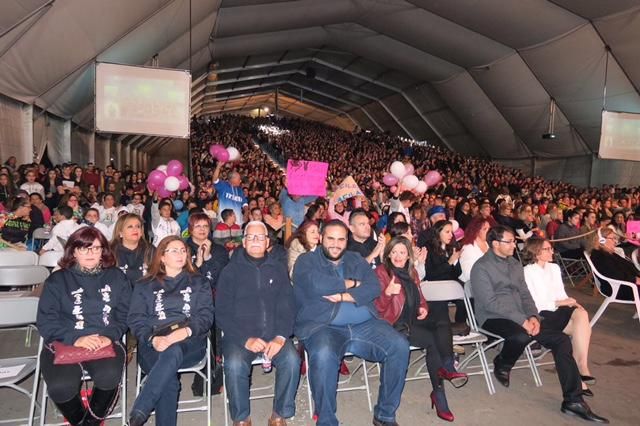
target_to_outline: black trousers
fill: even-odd
[[[63,403],[69,401],[79,394],[81,386],[82,369],[79,364],[59,365],[53,365],[54,355],[47,347],[44,347],[40,355],[42,375],[47,385],[49,397],[56,403]],[[116,357],[82,363],[83,368],[89,373],[96,388],[103,390],[112,390],[117,388],[120,383],[125,363],[126,351],[118,341],[115,346]]]
[[[448,302],[444,301],[439,301],[437,302],[427,302],[429,312],[427,317],[424,321],[429,329],[433,332],[435,339],[435,344],[444,363],[448,360],[453,360],[453,356],[452,343],[453,339],[451,327],[451,323],[449,317],[449,311]]]
[[[425,319],[414,321],[409,332],[408,340],[411,346],[419,347],[426,350],[426,364],[432,386],[435,391],[440,385],[442,380],[438,377],[437,370],[443,367],[443,356],[441,356],[437,341],[438,331],[436,322]],[[447,353],[450,353],[451,344],[448,345]]]
[[[494,363],[496,368],[509,370],[513,367],[525,348],[533,339],[552,351],[559,379],[562,389],[564,402],[582,402],[581,379],[579,371],[572,354],[572,346],[570,338],[560,330],[555,329],[546,325],[544,319],[541,323],[540,333],[535,336],[529,336],[524,328],[519,324],[507,319],[488,319],[481,327],[504,338],[505,340],[501,353],[495,358]]]

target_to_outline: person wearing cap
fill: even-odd
[[[427,215],[429,219],[429,227],[423,231],[418,234],[417,242],[417,246],[420,248],[427,247],[428,242],[431,238],[431,230],[434,224],[438,222],[443,220],[447,220],[447,211],[444,206],[439,205],[435,205],[428,210]]]

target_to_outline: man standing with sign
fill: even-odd
[[[314,201],[318,196],[322,197],[326,196],[326,179],[328,168],[328,163],[311,161],[289,160],[287,166],[287,174],[284,183],[285,188],[281,191],[279,200],[282,207],[285,218],[290,219],[293,227],[296,228],[304,221],[305,205]]]
[[[216,190],[218,193],[218,217],[224,209],[231,209],[235,214],[237,223],[241,226],[244,221],[243,209],[248,208],[248,202],[241,186],[241,178],[239,173],[233,170],[229,173],[227,182],[219,179],[221,169],[224,164],[222,161],[218,161],[217,165],[213,173],[212,179]]]

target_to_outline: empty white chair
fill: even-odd
[[[632,252],[631,257],[633,263],[635,267],[639,270],[640,270],[640,262],[638,258],[638,253],[640,249],[637,248]]]
[[[37,391],[37,376],[34,380],[33,386],[31,391],[19,386],[22,381],[34,372],[39,371],[39,356],[27,356],[24,357],[0,359],[0,369],[11,374],[4,377],[0,378],[0,388],[7,387],[15,390],[30,398],[29,413],[29,417],[19,419],[5,420],[14,423],[27,423],[31,426],[33,417],[32,406],[35,410],[35,406]],[[36,320],[38,301],[38,297],[4,297],[0,299],[0,328],[32,327]]]
[[[43,266],[17,266],[11,267],[7,266],[5,267],[0,267],[0,287],[15,287],[32,286],[43,283],[50,274],[47,268]]]
[[[40,255],[38,261],[38,265],[43,266],[49,268],[54,268],[58,266],[58,262],[63,256],[65,252],[59,251],[47,251]]]
[[[0,267],[21,266],[32,266],[38,264],[38,256],[35,252],[29,251],[24,251],[7,249],[0,251]]]

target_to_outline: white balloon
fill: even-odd
[[[450,221],[452,225],[452,232],[456,232],[459,228],[459,224],[457,220],[450,220]]]
[[[167,167],[166,165],[159,165],[156,169],[161,171],[165,173],[166,173]]]
[[[394,161],[391,165],[390,170],[391,174],[393,174],[396,178],[401,179],[405,176],[406,172],[405,167],[403,163],[399,161]]]
[[[419,179],[414,175],[410,175],[408,176],[407,176],[402,179],[402,183],[403,185],[406,189],[411,190],[417,187],[419,183]]]
[[[167,191],[169,191],[173,192],[178,190],[180,186],[180,182],[178,178],[174,176],[170,176],[166,178],[164,182],[164,186]]]
[[[240,152],[234,147],[228,147],[227,149],[226,147],[228,154],[229,152],[229,160],[231,161],[235,161],[239,159],[240,157]]]
[[[423,181],[419,181],[416,187],[414,188],[417,193],[422,194],[426,192],[428,188],[427,184]]]

